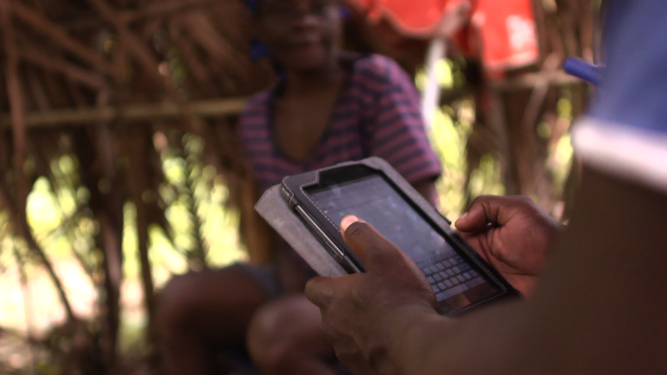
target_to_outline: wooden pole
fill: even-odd
[[[13,6],[9,0],[0,0],[0,23],[2,27],[6,57],[5,75],[7,78],[7,90],[11,111],[14,151],[14,166],[17,177],[18,205],[17,210],[18,220],[21,224],[26,220],[25,215],[26,202],[29,191],[28,181],[24,173],[24,165],[27,153],[26,144],[25,106],[19,73],[20,62],[18,50],[16,44],[14,29],[12,25],[12,14]],[[28,234],[23,232],[22,226],[16,229],[21,238]]]
[[[548,86],[565,86],[580,83],[581,80],[568,74],[561,70],[556,70],[552,71],[544,71],[533,73],[526,73],[516,77],[490,84],[492,88],[503,92],[507,92],[530,89],[533,89],[537,86],[547,85]]]
[[[27,114],[22,121],[27,128],[43,128],[65,126],[72,126],[93,125],[97,123],[112,121],[119,122],[136,122],[177,119],[182,118],[187,108],[193,116],[204,118],[218,118],[239,115],[244,107],[246,98],[233,98],[231,99],[218,99],[192,102],[182,106],[174,103],[169,103],[125,106],[117,108],[110,106],[91,108],[53,110]],[[6,128],[11,127],[15,120],[10,115],[0,116],[0,127]]]
[[[16,3],[9,0],[0,0],[0,26],[2,30],[6,55],[6,65],[7,89],[10,102],[14,150],[14,167],[17,178],[17,187],[16,206],[12,205],[10,196],[3,188],[0,201],[6,208],[16,208],[11,216],[17,234],[26,240],[29,246],[39,257],[49,274],[57,289],[69,320],[71,321],[75,319],[73,311],[63,287],[52,265],[44,252],[31,233],[26,217],[26,208],[27,198],[30,188],[27,178],[24,172],[24,167],[27,154],[27,131],[23,90],[20,79],[20,60],[12,22],[12,12]]]

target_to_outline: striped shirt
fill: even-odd
[[[332,112],[327,128],[315,149],[304,162],[295,162],[282,154],[272,136],[271,123],[272,103],[278,87],[259,93],[249,100],[239,122],[239,135],[254,177],[262,194],[271,187],[280,183],[285,176],[295,175],[349,161],[354,161],[373,156],[381,157],[390,163],[408,182],[413,183],[437,179],[441,172],[441,166],[429,143],[420,112],[418,95],[409,77],[393,60],[377,55],[359,57],[354,62]],[[287,251],[307,276],[316,276],[310,267],[278,236],[277,251]],[[432,197],[431,201],[435,204],[438,197]]]
[[[392,60],[379,55],[366,55],[355,60],[335,104],[326,131],[306,161],[296,162],[283,155],[272,138],[271,119],[273,97],[277,91],[276,87],[257,94],[248,101],[239,123],[239,134],[254,177],[262,193],[272,186],[280,183],[285,176],[294,175],[334,165],[342,162],[359,160],[371,156],[377,156],[386,160],[410,183],[436,179],[441,174],[441,166],[429,143],[421,116],[418,95],[408,75]]]

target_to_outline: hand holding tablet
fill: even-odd
[[[514,288],[497,272],[461,239],[431,205],[427,202],[382,159],[371,158],[358,162],[348,163],[300,175],[284,178],[282,186],[282,192],[289,205],[336,262],[351,274],[365,271],[364,261],[352,251],[344,239],[339,227],[341,220],[348,215],[355,215],[369,224],[381,235],[402,251],[423,274],[433,291],[441,311],[444,315],[455,315],[483,304],[516,294]]]

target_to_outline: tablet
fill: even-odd
[[[425,200],[383,159],[372,158],[357,162],[344,164],[295,176],[286,177],[283,181],[281,191],[289,205],[333,258],[349,273],[364,272],[364,264],[346,245],[340,232],[339,224],[344,216],[354,215],[374,226],[377,231],[392,242],[415,262],[432,286],[443,314],[448,315],[458,314],[485,303],[516,294],[514,289],[461,239],[437,211]]]

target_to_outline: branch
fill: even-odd
[[[22,237],[27,243],[32,252],[36,254],[43,266],[45,266],[50,277],[55,286],[61,301],[65,309],[69,321],[77,320],[75,316],[68,298],[60,279],[56,273],[54,268],[50,261],[41,247],[37,242],[31,232],[28,224],[26,220],[20,221],[16,213],[16,209],[11,203],[12,201],[5,187],[4,181],[0,181],[0,206],[5,207],[8,211],[11,224],[18,233],[23,233]]]
[[[218,92],[205,65],[201,62],[201,58],[195,49],[196,46],[189,40],[183,37],[180,29],[180,25],[174,22],[169,22],[169,31],[171,39],[179,51],[181,56],[186,64],[196,83],[201,90],[208,95],[213,96],[217,96]]]
[[[190,107],[186,105],[184,98],[178,92],[168,77],[164,77],[160,75],[157,68],[158,63],[149,49],[145,48],[141,40],[132,33],[125,23],[121,21],[116,10],[115,10],[103,0],[88,0],[98,11],[106,21],[114,25],[121,42],[145,69],[145,74],[149,74],[150,78],[165,89],[167,96],[177,103],[181,106],[180,114],[182,118],[193,133],[198,134],[200,130],[198,124],[198,120],[191,111]]]
[[[517,77],[491,84],[492,88],[503,92],[516,91],[526,89],[531,89],[538,85],[546,84],[550,86],[552,85],[559,86],[570,85],[583,82],[581,80],[568,74],[561,70],[549,72],[545,71],[534,73],[527,73]]]
[[[7,86],[10,101],[15,155],[15,171],[17,175],[17,185],[18,194],[17,199],[12,200],[5,188],[4,175],[0,181],[0,204],[8,209],[10,213],[10,219],[18,235],[26,240],[33,252],[37,254],[50,276],[57,289],[69,319],[74,320],[74,314],[64,289],[51,263],[44,252],[34,238],[27,222],[25,210],[29,186],[23,170],[26,154],[26,135],[25,112],[22,89],[19,74],[19,58],[17,49],[15,44],[14,33],[11,20],[11,8],[19,3],[8,0],[0,0],[0,24],[2,29],[7,58],[6,68]]]
[[[35,332],[32,299],[32,294],[28,284],[28,278],[25,269],[25,262],[14,243],[12,246],[13,253],[18,269],[24,308],[25,319],[29,344],[32,369],[33,374],[36,370],[37,366],[37,361],[36,352],[33,344],[35,340]]]
[[[20,48],[21,56],[28,61],[39,66],[47,71],[62,73],[72,81],[81,83],[91,88],[101,90],[106,86],[103,78],[99,75],[81,68],[62,59],[44,54],[40,49],[33,48],[29,44],[25,44]]]
[[[0,23],[2,26],[6,56],[6,67],[7,89],[10,103],[13,134],[14,156],[14,166],[17,177],[17,187],[18,191],[17,198],[17,213],[19,222],[25,221],[25,210],[29,188],[27,179],[24,173],[24,167],[26,156],[25,106],[19,74],[19,59],[11,16],[12,3],[8,0],[0,0]],[[22,233],[23,227],[15,227],[19,235],[23,237],[28,233]]]
[[[119,13],[103,0],[87,0],[91,4],[106,21],[113,25],[117,32],[121,42],[130,52],[144,68],[146,73],[158,84],[164,87],[173,98],[177,98],[176,90],[171,83],[168,78],[161,76],[158,71],[158,62],[153,55],[132,32],[128,29],[126,25],[119,16]]]
[[[42,111],[49,110],[51,107],[49,98],[44,88],[43,83],[40,77],[38,77],[38,72],[36,68],[29,68],[26,73],[31,95],[35,102],[37,109]]]
[[[148,231],[150,223],[148,205],[143,199],[142,195],[150,186],[149,175],[146,171],[150,171],[149,154],[152,148],[152,128],[143,128],[133,130],[132,137],[125,139],[125,156],[132,160],[126,171],[126,179],[131,201],[136,205],[136,224],[138,239],[138,250],[141,275],[145,303],[149,318],[149,325],[153,324],[154,312],[154,284],[151,265],[149,257],[149,242]]]
[[[231,45],[227,39],[223,38],[210,21],[204,14],[198,12],[189,14],[179,17],[179,21],[187,31],[193,41],[202,46],[213,58],[215,63],[225,67],[229,71],[228,75],[232,77],[238,77],[248,82],[248,69],[244,66],[243,62],[248,60],[248,58]]]
[[[173,1],[166,3],[151,4],[140,10],[136,10],[119,12],[120,18],[124,23],[133,23],[147,19],[159,17],[170,16],[174,14],[179,14],[199,8],[204,8],[216,4],[217,0],[192,0],[190,1]],[[64,27],[69,30],[82,31],[93,28],[97,28],[104,25],[105,21],[89,17],[85,17],[65,24]]]
[[[31,26],[32,30],[37,32],[56,43],[63,48],[77,56],[92,66],[98,71],[105,73],[112,73],[112,68],[110,64],[102,58],[102,56],[69,36],[59,27],[46,18],[41,15],[36,13],[18,1],[12,1],[12,9],[17,18]]]

